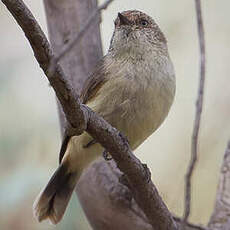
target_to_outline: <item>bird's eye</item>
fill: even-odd
[[[146,26],[149,24],[147,20],[143,19],[140,21],[140,24],[145,27]]]

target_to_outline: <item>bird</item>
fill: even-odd
[[[114,22],[114,31],[112,36],[107,54],[99,61],[94,70],[87,80],[82,91],[80,98],[81,102],[87,106],[103,118],[119,131],[127,138],[132,150],[135,150],[139,146],[160,126],[167,116],[174,100],[176,85],[174,68],[168,52],[167,41],[162,31],[153,19],[143,12],[136,10],[127,10],[118,14]],[[84,170],[94,161],[101,156],[104,150],[102,146],[98,143],[86,132],[78,136],[73,136],[64,138],[59,157],[60,161],[59,166],[47,184],[35,200],[33,207],[34,215],[39,222],[48,218],[52,224],[56,224],[60,222],[64,214],[72,194]]]

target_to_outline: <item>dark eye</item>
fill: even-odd
[[[146,20],[144,19],[143,18],[140,22],[141,25],[145,27],[146,26],[150,23]]]

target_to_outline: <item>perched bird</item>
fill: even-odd
[[[82,103],[84,103],[127,137],[132,150],[134,150],[159,127],[166,117],[174,99],[175,91],[175,78],[173,65],[169,57],[166,38],[158,26],[153,19],[144,13],[136,10],[132,10],[119,13],[115,21],[115,27],[108,52],[98,64],[95,70],[86,82],[85,87],[81,96]],[[97,144],[88,133],[84,132],[82,135],[69,137],[65,138],[60,152],[60,165],[51,178],[47,185],[41,192],[35,201],[34,206],[34,213],[39,222],[48,218],[53,224],[57,224],[63,216],[74,189],[82,173],[89,165],[93,161],[102,154],[103,148],[98,142]]]

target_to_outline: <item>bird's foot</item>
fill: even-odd
[[[112,160],[112,158],[110,154],[109,155],[109,151],[108,153],[105,149],[103,152],[103,156],[106,161],[108,161]]]

